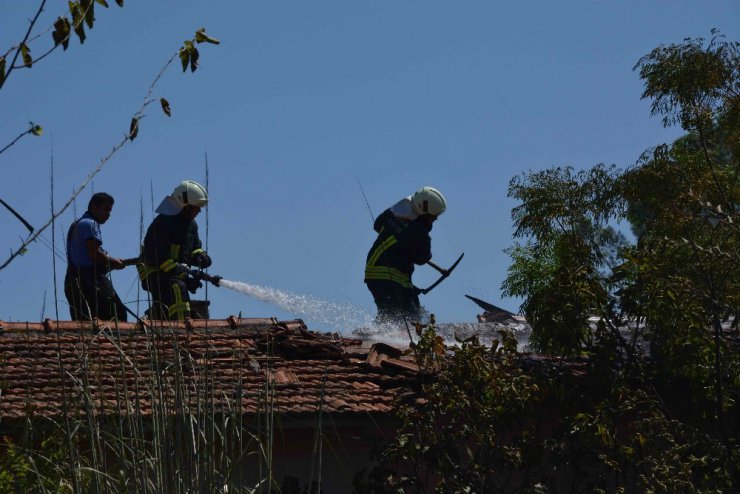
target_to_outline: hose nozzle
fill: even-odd
[[[200,270],[193,269],[189,271],[190,276],[196,279],[209,282],[214,285],[218,287],[222,277],[217,275],[210,275]]]

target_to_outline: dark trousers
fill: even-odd
[[[95,318],[103,320],[110,320],[127,321],[127,313],[125,307],[115,291],[106,273],[95,268],[80,268],[70,265],[65,276],[64,290],[70,309],[71,320],[91,320]]]
[[[378,322],[401,321],[405,319],[407,322],[420,321],[422,315],[422,311],[418,295],[414,287],[406,287],[389,280],[369,280],[365,282],[374,299],[378,313],[376,319]]]
[[[150,293],[152,298],[152,306],[148,313],[150,319],[183,320],[190,315],[189,295],[187,290],[185,281],[168,275],[162,272],[153,272],[146,279],[142,280],[142,288]]]

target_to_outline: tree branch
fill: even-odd
[[[16,143],[19,140],[26,135],[31,134],[40,134],[40,128],[32,123],[29,129],[23,132],[19,135],[11,142],[0,150],[0,155]]]
[[[34,229],[33,226],[29,223],[17,212],[9,205],[4,201],[0,198],[0,204],[1,204],[11,212],[17,219],[23,223],[25,227],[29,230],[29,233],[33,233]]]
[[[46,0],[42,0],[41,4],[35,16],[32,20],[24,37],[22,42],[18,46],[12,61],[5,75],[5,80],[6,82],[9,75],[15,68],[15,63],[17,59],[20,54],[21,48],[28,40],[31,34],[33,27],[37,21],[45,6]]]
[[[128,142],[132,140],[128,133],[100,162],[97,166],[78,187],[60,210],[52,214],[51,218],[42,226],[31,235],[14,251],[12,251],[9,257],[0,267],[1,270],[8,266],[15,258],[24,253],[29,244],[34,241],[39,237],[41,233],[51,225],[53,221],[66,211],[66,210],[112,157],[119,150]],[[174,54],[163,67],[150,86],[141,107],[136,113],[134,118],[142,118],[144,110],[151,102],[151,95],[156,85],[166,70],[178,56],[178,51]]]

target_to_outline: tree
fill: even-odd
[[[522,202],[512,211],[517,235],[528,240],[511,248],[513,262],[503,287],[506,294],[525,297],[522,308],[533,327],[532,342],[537,349],[552,354],[589,353],[593,364],[612,369],[612,377],[624,372],[625,356],[639,378],[650,380],[654,399],[693,425],[721,440],[730,465],[738,465],[738,401],[740,397],[740,359],[725,327],[733,321],[737,328],[740,288],[740,44],[727,42],[715,32],[708,43],[700,38],[657,48],[640,60],[635,67],[646,86],[642,97],[652,99],[652,114],[662,116],[664,126],[680,124],[687,134],[669,145],[660,145],[645,152],[636,166],[621,173],[600,165],[574,175],[571,169],[551,169],[514,178],[509,194]],[[626,217],[638,239],[629,245],[611,233],[609,225]],[[604,246],[617,255],[610,266],[603,255]],[[649,355],[641,355],[640,342],[648,343]],[[588,315],[598,316],[595,323],[588,324]],[[738,468],[732,468],[733,476],[738,479]]]
[[[508,250],[513,262],[503,286],[505,296],[525,296],[522,307],[532,328],[530,343],[539,351],[561,355],[571,355],[579,353],[585,344],[589,344],[593,336],[590,329],[589,317],[599,313],[608,305],[610,288],[603,274],[604,269],[610,267],[615,251],[625,240],[608,223],[612,215],[623,203],[615,190],[616,168],[599,165],[590,170],[575,173],[571,167],[532,172],[511,180],[508,194],[522,202],[512,210],[516,238],[526,237],[527,241]]]

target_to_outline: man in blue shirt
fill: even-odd
[[[69,303],[71,320],[87,320],[98,319],[126,321],[126,309],[115,291],[107,274],[112,269],[121,269],[125,266],[121,259],[111,257],[102,247],[101,225],[109,219],[114,202],[113,197],[106,193],[100,192],[93,195],[90,199],[87,212],[72,224],[67,234],[67,256],[68,266],[64,286],[65,295]]]

